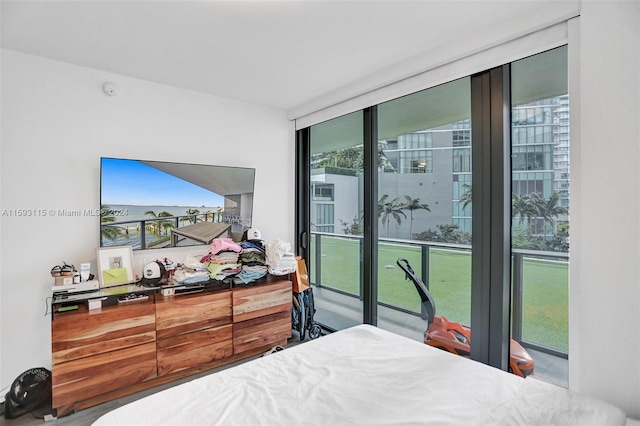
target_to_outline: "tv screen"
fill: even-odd
[[[251,227],[255,169],[249,168],[112,158],[103,158],[101,160],[100,201],[100,243],[102,247],[129,245],[135,250],[209,244],[213,238],[228,236],[232,232],[240,233]]]

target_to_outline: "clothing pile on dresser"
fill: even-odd
[[[231,277],[235,277],[245,284],[255,281],[269,274],[279,276],[291,273],[296,270],[296,263],[294,255],[290,250],[290,245],[287,241],[278,240],[268,243],[261,239],[248,239],[238,242],[226,237],[221,237],[213,240],[209,246],[209,253],[204,256],[188,256],[184,263],[180,265],[174,276],[174,283],[178,285],[199,283],[211,280],[221,281]]]

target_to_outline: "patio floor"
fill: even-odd
[[[342,329],[360,324],[362,320],[362,303],[359,299],[322,288],[313,287],[316,312],[313,320],[336,329]],[[378,306],[378,327],[415,340],[422,341],[426,322],[418,316],[412,315],[382,306]],[[564,387],[568,387],[568,363],[566,359],[531,349],[526,349],[535,361],[535,372],[533,376],[538,379]]]

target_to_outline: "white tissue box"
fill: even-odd
[[[88,301],[88,308],[89,310],[100,309],[102,306],[102,299],[91,299],[89,300]]]

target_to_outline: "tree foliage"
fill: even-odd
[[[460,196],[458,201],[461,203],[462,209],[463,210],[470,204],[472,203],[472,185],[467,183],[466,183],[462,185],[463,192]]]
[[[410,213],[410,224],[409,237],[412,238],[412,232],[413,224],[414,216],[413,218],[414,211],[419,210],[425,210],[431,212],[429,205],[424,203],[421,203],[420,198],[413,198],[408,195],[404,195],[406,201],[403,205],[403,210],[408,210]]]
[[[378,215],[381,219],[383,225],[386,225],[386,235],[388,238],[389,230],[389,221],[391,217],[400,225],[402,222],[401,216],[406,219],[406,215],[403,210],[405,205],[400,202],[398,197],[394,198],[395,199],[388,201],[389,197],[388,194],[384,194],[378,202]]]
[[[364,170],[364,152],[362,146],[355,146],[316,154],[312,155],[312,163],[314,163],[316,168],[331,167],[355,170]],[[386,162],[386,156],[382,146],[378,146],[378,167],[383,166]]]
[[[435,231],[431,229],[428,230],[415,235],[415,240],[461,244],[471,244],[471,234],[467,232],[459,230],[459,225],[455,224],[438,224]]]
[[[161,235],[161,231],[164,231],[164,235],[167,235],[168,230],[175,227],[174,221],[171,219],[162,219],[164,218],[168,218],[174,215],[166,211],[163,211],[157,214],[153,211],[146,211],[144,216],[149,216],[158,220],[152,220],[146,221],[145,228],[148,231],[156,235]]]
[[[118,236],[123,235],[124,231],[122,227],[114,225],[101,225],[100,229],[101,233],[101,239],[105,238],[112,241],[116,239]],[[106,205],[101,205],[100,215],[101,217],[101,223],[108,223],[116,221],[113,209]]]
[[[357,215],[353,218],[351,223],[339,219],[342,227],[342,232],[347,235],[362,235],[363,231],[362,222],[360,218]]]

